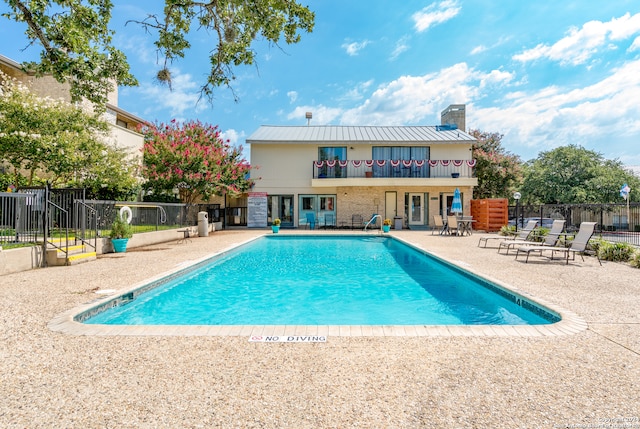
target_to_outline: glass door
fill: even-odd
[[[424,194],[420,193],[409,193],[409,212],[408,225],[424,225]]]
[[[281,221],[281,227],[293,227],[293,196],[284,195],[269,195],[268,218],[268,223],[271,224],[275,218],[279,218]]]

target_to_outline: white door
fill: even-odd
[[[420,193],[409,193],[409,214],[408,225],[424,225],[424,194]]]
[[[385,218],[393,220],[397,213],[397,193],[392,191],[387,191],[385,194]]]

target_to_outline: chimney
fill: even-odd
[[[459,130],[466,131],[465,104],[451,104],[446,109],[441,112],[441,125],[456,125]]]

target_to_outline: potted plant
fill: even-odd
[[[278,218],[277,218],[273,220],[272,225],[272,232],[274,233],[278,233],[280,228],[281,220]]]
[[[391,221],[391,219],[387,219],[389,218],[385,219],[384,220],[382,226],[383,232],[385,232],[385,233],[390,231]]]
[[[113,245],[114,251],[118,253],[121,252],[125,252],[126,248],[129,238],[131,238],[133,234],[131,226],[125,221],[119,213],[118,213],[112,225],[112,228],[109,234]]]

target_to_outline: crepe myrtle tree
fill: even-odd
[[[250,189],[253,183],[247,176],[251,167],[242,156],[242,148],[233,146],[229,142],[222,139],[218,127],[196,121],[189,121],[181,123],[173,119],[169,124],[162,123],[142,126],[140,130],[144,136],[143,160],[142,175],[145,181],[144,189],[158,195],[167,195],[178,189],[181,201],[191,205],[199,198],[207,200],[214,195],[238,195]]]
[[[164,7],[147,2],[145,16],[128,22],[141,25],[145,32],[154,38],[159,61],[158,81],[171,85],[170,63],[185,57],[185,52],[191,48],[190,38],[207,40],[210,45],[203,50],[209,52],[210,71],[201,87],[201,93],[212,101],[214,87],[229,85],[235,79],[234,68],[243,65],[254,65],[257,54],[253,48],[254,41],[259,39],[275,45],[282,39],[288,44],[299,43],[301,31],[311,32],[314,25],[314,13],[294,0],[220,0],[214,1],[164,0]],[[39,74],[51,74],[60,82],[69,82],[73,101],[79,101],[83,98],[90,100],[97,109],[104,109],[108,94],[117,86],[136,86],[137,81],[130,71],[126,55],[113,44],[114,31],[110,26],[113,4],[111,0],[3,0],[10,9],[1,16],[25,25],[26,46],[38,45],[42,48],[39,62],[24,63],[24,67]],[[205,33],[204,38],[191,35],[194,29]]]
[[[470,134],[476,138],[477,142],[472,145],[473,157],[476,161],[475,172],[478,182],[478,186],[474,187],[473,197],[476,199],[489,198],[510,198],[522,179],[522,170],[520,158],[516,155],[510,153],[504,149],[501,142],[503,135],[496,133],[491,133],[478,130],[471,130]]]

